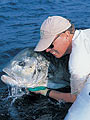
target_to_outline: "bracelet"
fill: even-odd
[[[51,89],[48,89],[47,94],[46,92],[46,97],[49,97],[49,95],[51,91]]]

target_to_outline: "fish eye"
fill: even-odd
[[[25,66],[25,62],[24,61],[20,61],[18,64],[19,66],[23,66],[24,67]]]

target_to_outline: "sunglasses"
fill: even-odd
[[[54,45],[52,44],[48,47],[50,49],[54,48]],[[54,42],[61,34],[62,33],[58,34],[56,38],[55,37]]]
[[[52,44],[47,48],[51,49],[55,46]]]

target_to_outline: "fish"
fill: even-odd
[[[56,89],[66,86],[68,86],[70,82],[70,75],[67,67],[68,63],[68,59],[69,57],[67,56],[60,59],[55,58],[54,56],[49,53],[44,52],[46,51],[40,52],[36,52],[35,53],[34,48],[26,48],[21,51],[10,61],[9,62],[3,69],[4,74],[1,76],[1,80],[6,84],[10,85],[11,86],[16,86],[24,88],[34,88],[42,86],[45,87],[49,88]]]

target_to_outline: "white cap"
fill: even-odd
[[[49,47],[55,38],[57,34],[61,33],[68,29],[71,25],[71,23],[69,22],[70,21],[60,16],[51,16],[53,17],[48,17],[42,24],[40,30],[40,40],[37,45],[35,49],[33,50],[36,51],[43,51]]]

